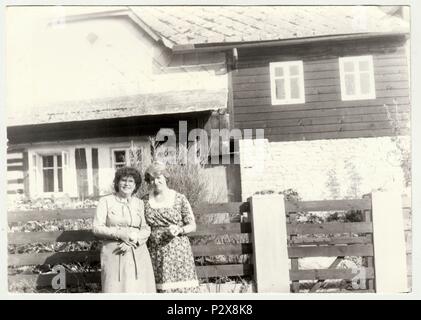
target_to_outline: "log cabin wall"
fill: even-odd
[[[237,69],[232,72],[232,80],[235,128],[264,129],[266,138],[271,142],[284,141],[387,136],[399,134],[409,134],[410,106],[408,60],[405,44],[407,40],[401,36],[366,40],[354,40],[323,42],[301,45],[260,48],[239,49]],[[374,74],[376,99],[366,100],[342,101],[339,68],[339,57],[372,55]],[[269,63],[303,60],[305,97],[305,103],[280,105],[272,105],[271,98]]]

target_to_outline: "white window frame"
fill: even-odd
[[[299,59],[298,61],[272,62],[269,64],[270,72],[271,99],[272,106],[273,105],[298,104],[305,103],[305,91],[304,82],[303,61]],[[295,99],[291,98],[290,82],[289,67],[291,66],[298,66],[298,76],[299,80],[300,92],[301,96]],[[281,78],[285,78],[285,92],[286,96],[285,99],[278,99],[276,96],[276,87],[275,80]],[[276,76],[275,69],[283,67],[284,73],[283,71],[284,76],[282,77]]]
[[[36,195],[46,197],[53,196],[60,196],[64,195],[67,191],[67,177],[69,165],[69,154],[67,151],[55,152],[38,152],[30,152],[30,160],[31,164],[30,173],[30,180],[29,182],[31,187],[30,194],[31,197]],[[43,173],[44,169],[42,159],[45,156],[54,156],[53,175],[54,173],[54,191],[50,192],[44,192],[44,177]],[[62,191],[58,191],[58,177],[57,156],[62,156]]]
[[[125,165],[127,166],[128,164],[129,148],[126,148],[123,147],[119,148],[112,148],[111,151],[111,159],[112,167],[115,171],[117,169],[116,166],[115,156],[114,152],[119,151],[124,151],[125,153],[125,159],[126,157]]]
[[[44,191],[44,186],[45,182],[44,179],[44,170],[47,170],[46,169],[42,164],[42,178],[43,194],[58,194],[63,193],[64,186],[63,179],[64,174],[63,165],[63,159],[62,155],[60,154],[50,154],[48,155],[41,155],[41,158],[51,156],[53,157],[53,167],[47,167],[47,169],[53,169],[53,191]],[[58,156],[62,157],[62,164],[60,168],[61,168],[62,176],[62,191],[59,191],[58,178],[58,168],[59,170],[58,163]]]
[[[341,89],[341,99],[344,101],[361,100],[376,99],[376,92],[374,74],[373,59],[373,55],[364,55],[366,56],[361,56],[343,57],[339,58],[340,83]],[[345,72],[344,67],[345,62],[354,62],[354,70],[355,78],[355,87],[356,93],[353,95],[348,95],[346,92],[345,75],[351,72]],[[358,67],[360,61],[364,61],[368,62],[368,67],[369,79],[371,91],[366,94],[361,94],[361,84],[359,66]]]

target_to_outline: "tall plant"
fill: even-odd
[[[206,171],[204,158],[196,153],[197,147],[194,143],[188,148],[182,145],[177,146],[174,150],[168,150],[164,145],[157,143],[153,138],[149,138],[150,146],[149,150],[140,148],[136,146],[132,143],[129,154],[131,158],[129,162],[131,166],[135,167],[144,175],[145,170],[152,161],[160,161],[166,163],[170,177],[168,183],[169,187],[185,195],[192,206],[205,201],[209,198],[209,180]],[[141,197],[148,193],[148,187],[144,182],[138,192],[138,195]],[[187,160],[183,157],[187,154]]]

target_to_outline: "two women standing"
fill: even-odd
[[[122,168],[117,170],[114,181],[115,193],[104,197],[100,199],[94,221],[93,232],[104,239],[101,251],[101,279],[103,292],[135,292],[140,293],[167,292],[199,292],[199,286],[191,246],[187,234],[195,231],[196,227],[193,213],[190,205],[185,196],[171,189],[167,185],[168,174],[164,164],[155,162],[145,171],[145,179],[151,189],[143,201],[134,196],[141,183],[141,177],[138,171],[132,168]]]

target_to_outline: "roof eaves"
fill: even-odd
[[[276,40],[241,42],[232,42],[210,43],[184,44],[174,45],[172,49],[174,53],[187,53],[197,51],[217,51],[226,50],[234,48],[243,48],[277,46],[300,44],[322,41],[327,41],[359,39],[366,39],[379,37],[402,36],[408,36],[409,32],[407,31],[402,31],[398,32],[375,32],[365,33],[343,34],[332,35],[312,37],[280,39]]]

